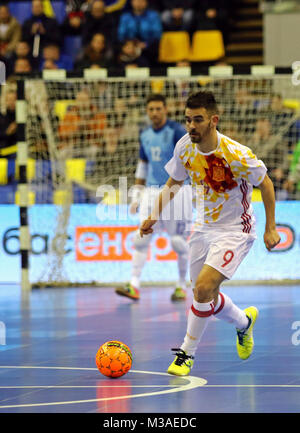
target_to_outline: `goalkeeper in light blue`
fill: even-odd
[[[153,94],[148,96],[146,104],[146,111],[151,124],[140,133],[140,150],[138,163],[135,176],[136,180],[130,206],[130,213],[135,214],[139,209],[141,222],[148,216],[161,187],[167,182],[168,175],[164,167],[173,154],[176,143],[185,135],[186,131],[182,125],[168,118],[166,98],[160,94]],[[184,300],[186,296],[186,278],[188,263],[188,251],[187,238],[192,218],[191,189],[188,184],[176,195],[174,200],[163,212],[153,234],[165,230],[170,238],[172,249],[177,253],[178,273],[178,281],[171,296],[174,301]],[[138,230],[134,237],[134,250],[132,263],[131,280],[125,286],[116,288],[117,294],[136,300],[140,298],[140,284],[142,272],[147,260],[148,250],[152,236],[141,237]]]

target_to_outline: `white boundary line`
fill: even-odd
[[[101,388],[148,388],[178,388],[178,385],[118,385],[114,386],[108,385],[89,385],[85,386],[81,385],[76,385],[72,386],[66,385],[36,385],[34,386],[0,386],[0,389],[78,389]],[[250,384],[246,385],[240,384],[234,384],[230,385],[228,384],[220,385],[214,384],[216,385],[205,385],[205,388],[300,388],[300,384],[298,385],[286,385],[284,384],[280,385],[260,384]],[[145,373],[141,371],[140,373]]]
[[[204,379],[192,376],[185,376],[183,377],[174,377],[174,378],[187,380],[189,382],[185,385],[112,385],[104,386],[102,388],[125,388],[129,387],[134,388],[144,388],[157,387],[172,388],[167,390],[131,395],[94,399],[70,401],[27,404],[15,405],[6,405],[0,406],[0,409],[47,406],[89,403],[103,401],[108,401],[130,399],[134,398],[168,394],[178,392],[191,390],[199,387],[208,388],[300,388],[300,384],[292,385],[282,384],[278,385],[262,384],[251,384],[211,385],[207,385],[207,381]],[[0,386],[0,389],[56,389],[97,388],[101,388],[102,386],[69,386],[41,385],[43,386]],[[0,366],[0,369],[37,369],[60,370],[71,370],[94,371],[98,371],[98,368],[68,367],[57,367],[35,366]],[[135,370],[129,370],[133,373],[167,376],[169,378],[173,377],[166,373]]]
[[[0,389],[55,389],[78,389],[83,388],[81,389],[96,388],[150,388],[171,388],[178,387],[178,385],[120,385],[113,386],[109,385],[105,385],[103,386],[101,385],[76,386],[60,385],[62,386],[56,385],[58,386],[52,385],[43,385],[39,386],[38,385],[34,386],[0,386]]]
[[[145,397],[168,394],[178,392],[191,390],[205,385],[207,382],[206,380],[198,377],[189,376],[183,378],[189,382],[185,385],[178,385],[170,389],[162,391],[158,391],[147,393],[138,394],[114,397],[101,398],[97,399],[79,400],[73,401],[53,402],[43,403],[11,405],[6,405],[0,406],[0,409],[34,407],[48,406],[61,405],[73,404],[88,403],[104,401],[108,401],[128,399],[136,398],[141,397]],[[6,368],[14,369],[43,369],[66,370],[77,370],[98,371],[98,368],[63,367],[27,366],[0,366],[0,369],[8,369]],[[133,370],[129,370],[133,373],[146,374],[166,376],[170,378],[172,377],[169,374],[165,373]]]

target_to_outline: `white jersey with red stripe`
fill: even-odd
[[[166,164],[165,169],[174,180],[184,180],[189,176],[193,187],[194,195],[194,201],[197,211],[197,216],[194,227],[195,231],[219,230],[234,231],[255,234],[255,220],[251,203],[253,185],[258,186],[263,180],[267,171],[264,163],[255,156],[249,148],[233,140],[217,131],[218,141],[217,149],[208,153],[202,153],[191,140],[187,133],[177,142],[172,159]]]

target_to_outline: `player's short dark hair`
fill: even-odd
[[[209,112],[213,114],[218,114],[218,107],[214,94],[210,91],[199,91],[194,93],[190,94],[186,102],[186,108],[194,109],[199,108],[204,108]]]
[[[147,105],[151,102],[155,101],[159,101],[163,103],[164,106],[166,106],[166,99],[164,95],[156,93],[155,95],[155,93],[153,94],[148,95],[146,102],[146,106]]]

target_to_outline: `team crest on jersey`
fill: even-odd
[[[205,157],[208,166],[205,170],[206,176],[204,180],[212,189],[218,193],[223,193],[236,187],[237,183],[235,180],[231,170],[229,166],[224,158],[219,158],[214,155],[210,155]]]
[[[225,180],[225,168],[220,166],[213,166],[213,174],[212,176],[213,180],[217,182],[221,182]]]

